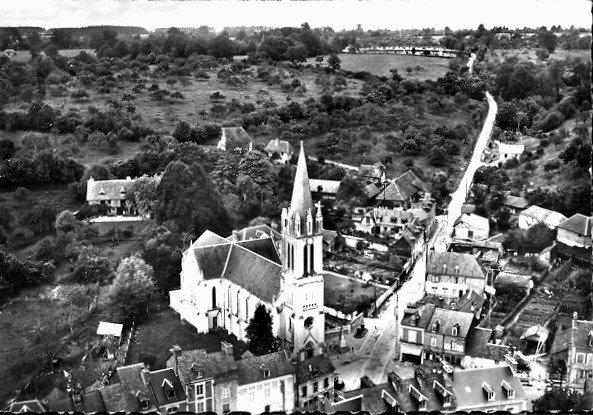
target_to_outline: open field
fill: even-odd
[[[331,274],[324,274],[324,304],[329,307],[347,314],[357,311],[357,308],[367,301],[371,302],[385,291],[385,289],[371,285],[367,285],[361,282],[351,280],[347,278],[338,277]]]
[[[368,54],[339,54],[342,69],[355,72],[364,71],[380,76],[390,76],[390,70],[395,68],[402,77],[411,79],[424,80],[428,79],[434,80],[445,75],[448,70],[450,59],[443,58],[407,55],[390,55]],[[315,58],[308,59],[308,63],[315,64]],[[407,72],[407,68],[411,68],[411,71]]]

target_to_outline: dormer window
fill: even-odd
[[[434,322],[432,326],[432,331],[436,333],[437,332],[438,332],[440,326],[440,322],[438,320]]]
[[[513,397],[515,396],[513,387],[505,380],[503,380],[501,385],[504,390],[506,391],[506,395],[507,399],[515,398]]]
[[[262,374],[264,378],[270,377],[270,370],[268,369],[262,369]]]
[[[198,365],[199,364],[193,363],[191,366],[191,370],[195,373],[198,378],[201,378],[202,376],[202,371]]]
[[[455,274],[459,274],[460,267],[458,266],[460,265],[456,265],[454,268]]]
[[[144,392],[140,391],[139,390],[136,394],[136,399],[138,400],[140,407],[144,410],[149,408],[150,406],[150,401],[148,397],[146,396]]]
[[[455,324],[452,329],[452,336],[458,336],[460,326],[459,323],[455,323]]]
[[[102,196],[106,194],[105,190],[103,190],[105,189],[101,187],[99,191],[99,195],[103,195]]]
[[[443,270],[443,274],[446,274],[447,270],[447,265],[445,264],[444,263],[442,268]]]
[[[172,383],[169,379],[164,379],[163,384],[162,382],[162,387],[168,399],[173,399],[175,396],[175,391],[174,387]]]
[[[487,400],[490,401],[494,401],[495,397],[495,394],[493,390],[488,383],[484,382],[482,384],[482,388],[486,394],[487,396]]]

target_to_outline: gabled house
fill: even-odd
[[[284,140],[274,139],[269,142],[264,150],[268,155],[272,159],[278,163],[283,164],[288,164],[294,154],[294,150],[292,146],[289,142]]]
[[[475,240],[484,240],[488,238],[490,229],[489,226],[489,219],[484,217],[471,213],[473,214],[463,214],[455,221],[454,228],[454,238],[458,239]]]
[[[425,359],[433,361],[440,358],[453,365],[458,365],[465,353],[466,339],[470,330],[474,317],[474,313],[467,313],[459,311],[437,308],[436,307],[425,331],[424,342],[424,347]]]
[[[431,251],[428,255],[428,259],[426,269],[426,279],[425,290],[427,294],[432,294],[443,297],[451,301],[461,297],[469,290],[473,290],[479,295],[483,295],[486,287],[486,277],[475,257],[469,254],[452,252],[437,252]]]
[[[48,400],[47,404],[48,412],[73,412],[71,413],[77,412],[90,413],[103,412],[107,410],[100,391],[97,390],[84,393],[76,393],[65,397],[61,399]]]
[[[368,184],[373,184],[379,187],[385,180],[385,174],[386,168],[384,164],[380,162],[378,162],[372,165],[360,165],[358,172],[358,177],[362,180]]]
[[[376,204],[381,206],[409,208],[412,202],[418,201],[421,198],[428,192],[428,187],[412,170],[407,170],[406,172],[396,178],[379,193],[375,198]]]
[[[47,412],[47,410],[42,403],[37,399],[32,399],[34,400],[19,401],[11,403],[7,410],[8,412],[17,413],[25,413],[29,412],[42,413]]]
[[[223,127],[221,133],[221,137],[216,147],[220,150],[225,151],[229,150],[230,151],[234,150],[241,151],[247,151],[252,149],[253,143],[252,139],[248,133],[241,127]]]
[[[461,367],[465,369],[470,369],[492,367],[506,365],[512,368],[514,373],[516,373],[517,363],[513,358],[513,349],[509,346],[495,343],[493,340],[493,330],[491,329],[477,326],[473,328],[470,332],[467,339],[465,355],[461,361]]]
[[[558,225],[567,218],[565,216],[557,212],[534,205],[530,206],[519,214],[519,219],[518,224],[521,229],[527,229],[539,223],[543,223],[551,229],[557,229]]]
[[[330,358],[325,354],[321,354],[310,358],[297,362],[296,379],[297,407],[301,410],[305,411],[310,410],[318,410],[326,399],[333,400],[335,368]]]
[[[107,212],[109,216],[124,215],[134,215],[136,211],[130,189],[135,181],[129,177],[125,179],[103,180],[94,180],[91,176],[87,182],[87,187],[86,200],[89,205],[102,205],[107,207]]]
[[[591,234],[592,236],[593,217],[586,216],[578,213],[559,223],[557,229],[558,230],[556,240],[560,243],[570,246],[585,248],[590,248],[592,245]]]
[[[521,144],[511,144],[503,143],[495,139],[495,143],[498,143],[498,148],[501,162],[505,162],[511,159],[518,159],[525,150],[525,145]]]
[[[484,412],[507,411],[515,413],[527,410],[527,399],[519,378],[515,376],[512,370],[508,365],[495,367],[474,369],[458,370],[453,372],[452,388],[457,402],[457,411],[480,411]]]
[[[508,194],[503,200],[503,206],[509,209],[512,215],[516,215],[518,214],[528,207],[529,203],[525,198]]]

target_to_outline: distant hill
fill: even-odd
[[[146,34],[150,33],[143,27],[131,26],[107,26],[92,26],[76,28],[59,28],[70,31],[74,37],[80,37],[89,38],[96,34],[100,34],[103,30],[107,29],[114,30],[119,36],[126,37],[135,35],[140,34]],[[48,31],[52,31],[58,28],[52,28]]]

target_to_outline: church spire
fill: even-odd
[[[298,214],[301,220],[301,223],[306,224],[308,212],[314,217],[315,211],[311,195],[309,180],[306,163],[306,157],[305,155],[302,140],[301,143],[301,147],[298,161],[293,190],[291,202],[291,210],[294,214]]]

